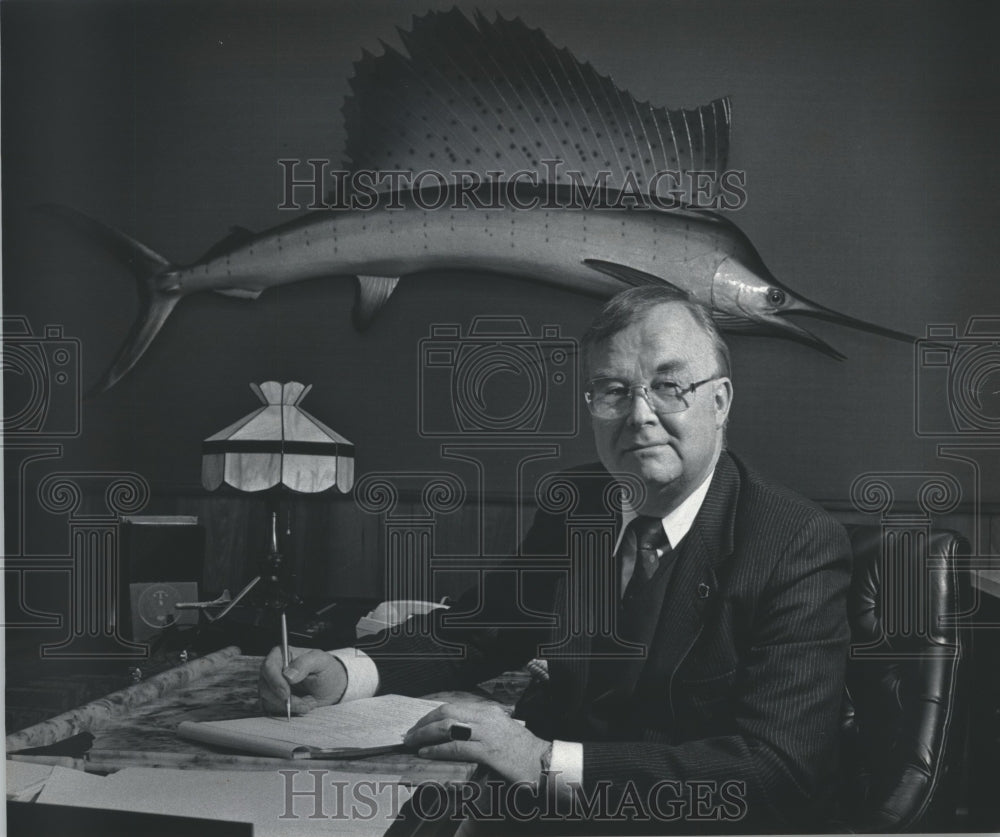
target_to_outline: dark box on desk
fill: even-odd
[[[193,589],[191,583],[200,585],[204,568],[205,530],[194,515],[133,515],[123,517],[119,529],[118,603],[116,611],[123,638],[143,641],[170,622],[155,618],[133,620],[133,613],[141,614],[154,605],[174,615],[171,605],[175,599],[188,598]],[[175,614],[197,622],[196,611],[182,611]]]
[[[134,837],[139,834],[145,837],[177,837],[184,834],[193,837],[253,837],[253,824],[195,818],[67,806],[7,801],[7,826],[9,837]]]

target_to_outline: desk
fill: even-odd
[[[223,753],[176,736],[176,726],[183,720],[204,721],[260,715],[257,681],[261,658],[242,655],[238,647],[230,647],[189,662],[120,691],[8,736],[5,743],[7,752],[53,744],[81,732],[90,732],[96,739],[85,759],[69,761],[57,757],[17,756],[18,759],[68,765],[98,773],[109,773],[131,766],[194,769],[259,770],[288,768],[400,775],[405,785],[429,781],[444,783],[469,781],[475,769],[474,763],[429,761],[410,754],[385,754],[357,760],[290,760]],[[478,699],[470,695],[435,695],[439,699]]]

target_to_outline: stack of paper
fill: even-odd
[[[5,769],[6,799],[14,801],[29,801],[37,794],[53,771],[53,766],[7,759]]]
[[[182,737],[217,746],[278,758],[332,758],[363,757],[377,753],[403,749],[403,735],[422,718],[442,703],[397,695],[384,695],[315,709],[306,715],[291,718],[255,717],[229,720],[197,722],[185,721],[178,726],[178,734]]]

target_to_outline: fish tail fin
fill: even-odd
[[[100,244],[121,263],[131,269],[136,280],[140,301],[140,314],[118,352],[113,362],[96,384],[87,391],[86,398],[108,390],[133,367],[151,343],[182,296],[168,278],[177,268],[169,260],[122,232],[67,206],[56,204],[40,204],[35,209],[55,218]]]

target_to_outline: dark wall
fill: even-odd
[[[729,93],[735,110],[731,166],[747,171],[749,203],[735,216],[776,276],[800,294],[851,314],[922,337],[930,323],[955,324],[961,334],[971,316],[1000,314],[1000,286],[991,268],[997,227],[995,14],[989,4],[897,2],[601,3],[575,2],[458,4],[524,18],[639,97],[669,106],[692,106]],[[85,241],[27,210],[41,200],[69,204],[121,229],[177,262],[192,261],[236,224],[259,230],[282,221],[280,157],[341,159],[345,140],[340,110],[354,61],[424,9],[450,3],[330,2],[67,3],[3,2],[3,313],[26,315],[36,332],[53,323],[80,340],[83,381],[94,383],[130,327],[137,303],[129,273]],[[370,331],[358,335],[349,323],[354,283],[344,278],[315,280],[271,290],[252,303],[205,294],[183,301],[136,370],[111,391],[83,403],[81,435],[62,440],[65,467],[135,470],[157,487],[198,486],[201,440],[257,406],[247,382],[292,379],[315,385],[304,407],[356,443],[358,472],[454,469],[440,454],[441,440],[418,433],[420,344],[435,323],[469,324],[474,315],[522,315],[535,334],[547,323],[578,335],[598,307],[592,299],[517,280],[469,274],[406,279]],[[818,322],[814,329],[848,357],[840,364],[799,345],[759,338],[734,337],[736,398],[729,443],[773,477],[817,499],[846,502],[852,481],[865,471],[953,471],[969,486],[969,468],[936,455],[939,438],[918,436],[914,425],[920,408],[947,423],[945,376],[918,369],[908,345]],[[562,462],[592,459],[585,412],[556,397],[553,407],[579,426],[576,436],[557,439]],[[986,481],[982,498],[1000,502],[1000,481]],[[448,421],[450,405],[441,398],[439,421]],[[927,404],[914,405],[919,378]]]

